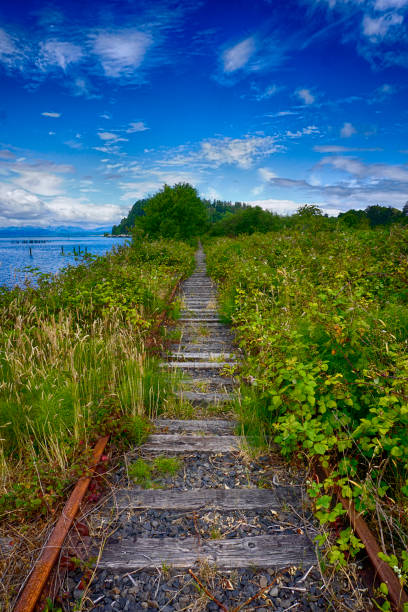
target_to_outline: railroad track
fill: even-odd
[[[65,583],[65,609],[72,610],[81,599],[84,608],[107,612],[113,610],[159,610],[166,612],[177,610],[298,610],[369,609],[356,600],[349,587],[335,586],[338,608],[333,604],[319,572],[313,540],[317,530],[301,481],[276,455],[252,459],[245,448],[245,440],[236,433],[237,425],[232,416],[231,405],[237,393],[234,379],[223,372],[239,360],[231,332],[218,318],[215,287],[207,275],[202,248],[197,251],[197,267],[192,276],[183,283],[181,290],[183,308],[178,324],[179,339],[171,345],[162,366],[170,373],[178,372],[183,376],[176,392],[181,407],[188,406],[189,418],[166,418],[155,420],[155,430],[143,446],[127,455],[126,464],[115,477],[119,485],[105,504],[87,516],[90,536],[86,538],[87,554],[99,558],[88,587],[83,580],[84,568],[68,572]],[[132,480],[135,465],[148,471],[148,489]],[[154,469],[168,459],[175,470],[157,475]]]

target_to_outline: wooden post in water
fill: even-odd
[[[61,255],[64,255],[64,249],[62,244],[61,247]]]
[[[30,245],[29,250],[30,257],[32,257],[32,249]]]

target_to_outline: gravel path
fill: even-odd
[[[323,579],[317,564],[313,540],[319,530],[304,490],[305,473],[290,467],[275,453],[253,458],[244,448],[230,453],[225,446],[221,452],[211,453],[205,448],[208,432],[194,431],[194,421],[186,421],[186,431],[195,433],[201,449],[196,452],[180,453],[177,448],[167,456],[177,456],[179,463],[175,474],[167,475],[155,469],[155,456],[146,451],[149,444],[127,454],[123,463],[110,477],[112,495],[82,520],[88,524],[76,548],[87,561],[67,570],[60,599],[65,610],[91,609],[102,612],[156,610],[163,612],[221,610],[232,612],[240,610],[277,611],[369,610],[369,606],[357,598],[358,593],[340,573],[330,579],[330,589]],[[207,363],[209,352],[234,352],[231,332],[223,324],[204,321],[208,312],[215,317],[216,290],[206,274],[204,256],[201,248],[197,255],[197,270],[183,285],[186,306],[181,315],[179,340],[169,348],[167,359],[173,368],[184,370],[187,381],[182,386],[201,396],[194,400],[199,406],[189,410],[197,418],[226,417],[229,409],[208,405],[208,392],[231,393],[234,389],[234,379],[223,376],[222,368],[213,363],[207,369],[200,367],[199,353],[203,353]],[[213,507],[153,509],[147,503],[142,507],[122,507],[120,500],[145,489],[146,483],[150,491],[170,491],[177,495],[187,491],[223,490],[228,498],[228,491],[268,490],[276,493],[280,506],[221,510]],[[155,547],[155,558],[169,538],[173,538],[175,549],[186,543],[197,552],[194,564],[181,569],[172,566],[171,556],[154,565],[147,554],[142,568],[130,557],[125,568],[115,569],[110,560],[124,545],[136,555],[142,543],[151,542]],[[315,560],[306,564],[285,549],[281,556],[290,558],[285,567],[258,566],[252,561],[251,550],[261,536],[268,536],[271,555],[282,541],[305,542],[305,558]],[[230,568],[220,569],[200,553],[201,547],[241,542],[247,543],[238,567],[232,563]],[[141,459],[150,470],[148,483],[132,478],[134,464]],[[181,447],[185,438],[182,423],[173,428],[179,438]],[[156,430],[166,441],[166,427]],[[194,361],[186,356],[183,364],[183,354],[194,354]],[[71,557],[68,543],[64,554]],[[174,363],[174,353],[182,357]],[[220,441],[226,430],[220,428]],[[97,565],[91,558],[98,557]]]

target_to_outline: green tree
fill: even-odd
[[[402,216],[401,211],[389,206],[373,205],[367,207],[365,211],[370,222],[371,227],[374,227],[378,225],[387,225],[401,220]]]
[[[338,219],[345,225],[351,228],[365,229],[369,227],[369,221],[366,212],[363,210],[357,210],[351,209],[346,212],[338,214]]]
[[[171,187],[167,185],[148,200],[144,207],[144,216],[137,218],[137,225],[142,228],[149,237],[162,237],[186,240],[199,235],[206,231],[208,224],[208,214],[205,206],[199,197],[196,189],[187,183],[180,183]]]
[[[211,235],[225,235],[234,236],[244,234],[251,234],[257,232],[263,233],[276,230],[281,229],[283,224],[281,218],[277,215],[265,210],[258,206],[244,208],[233,214],[228,216],[214,224],[211,230]]]
[[[321,216],[323,215],[322,211],[317,205],[311,204],[306,204],[299,207],[296,212],[296,215],[303,217]]]

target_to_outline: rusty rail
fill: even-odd
[[[355,532],[365,547],[367,554],[375,570],[381,581],[387,585],[390,599],[398,612],[403,612],[404,605],[408,603],[408,596],[397,576],[388,564],[379,558],[378,553],[382,552],[373,534],[364,519],[360,516],[351,500],[343,498],[340,488],[334,485],[334,490],[338,500],[346,511],[352,527]],[[329,474],[327,470],[317,463],[316,470],[320,478],[328,478]]]
[[[57,559],[66,536],[71,526],[90,483],[93,475],[108,441],[110,436],[106,436],[99,439],[94,448],[92,464],[89,469],[91,473],[89,476],[80,478],[70,496],[63,509],[60,517],[54,528],[37,561],[32,572],[21,593],[13,612],[31,612],[35,607],[53,567]]]

